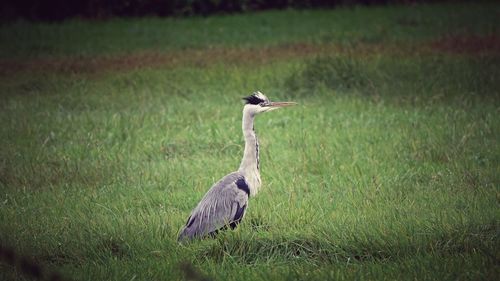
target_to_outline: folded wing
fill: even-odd
[[[198,238],[216,234],[219,231],[228,227],[228,226],[234,229],[243,218],[248,202],[249,191],[248,186],[243,176],[237,172],[228,175],[215,184],[206,194],[192,212],[181,232],[179,236],[179,240]]]

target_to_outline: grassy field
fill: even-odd
[[[500,276],[500,117],[500,56],[499,3],[472,3],[297,11],[272,11],[253,14],[180,19],[120,19],[100,21],[75,20],[59,24],[17,22],[0,26],[0,243],[0,280],[31,280],[35,278],[59,280],[453,280],[493,280]],[[250,201],[247,215],[237,230],[225,232],[216,238],[181,245],[176,242],[177,233],[200,198],[216,180],[237,168],[243,152],[241,129],[241,98],[259,89],[273,99],[299,102],[298,106],[258,116],[255,127],[261,143],[262,192]]]

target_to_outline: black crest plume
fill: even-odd
[[[247,97],[245,97],[242,99],[246,101],[246,104],[250,104],[257,105],[266,101],[256,95],[258,94],[257,93],[253,93],[253,94]]]

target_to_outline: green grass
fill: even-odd
[[[0,53],[0,58],[73,55],[88,56],[103,54],[127,53],[146,49],[150,50],[167,51],[189,48],[228,47],[238,47],[243,48],[306,42],[326,44],[331,43],[340,44],[373,43],[391,41],[417,41],[452,34],[485,34],[498,32],[497,18],[499,10],[498,4],[488,3],[446,4],[404,6],[343,8],[333,11],[310,10],[300,11],[272,11],[243,15],[234,15],[210,17],[195,17],[188,19],[164,19],[156,18],[134,19],[117,19],[106,21],[93,21],[71,20],[61,25],[52,23],[36,24],[21,22],[0,26]]]
[[[204,66],[184,65],[103,72],[98,74],[18,71],[0,76],[0,244],[41,266],[44,275],[54,272],[75,280],[165,280],[209,278],[213,280],[381,280],[494,280],[499,274],[500,129],[499,108],[500,70],[498,53],[418,53],[393,55],[377,51],[367,56],[355,52],[323,54],[316,57],[277,60],[257,65],[253,63],[229,64],[215,62]],[[19,23],[1,27],[1,39],[12,38],[9,44],[2,43],[0,56],[22,59],[106,55],[188,48],[259,48],[294,42],[325,43],[321,40],[350,40],[349,44],[370,44],[376,39],[379,44],[423,42],[451,34],[499,36],[493,17],[500,5],[490,4],[457,4],[345,9],[330,11],[291,11],[186,19],[145,19],[98,22],[72,21],[59,25]],[[217,238],[181,245],[176,242],[176,234],[197,202],[216,180],[237,168],[243,150],[240,97],[260,89],[272,99],[298,101],[299,106],[258,116],[255,127],[261,143],[262,192],[251,200],[246,217],[237,230],[223,233]],[[0,255],[0,280],[31,279],[21,268]],[[302,26],[298,30],[287,28],[289,19]],[[141,38],[130,31],[134,26],[143,31]],[[382,38],[374,22],[385,27]],[[395,19],[404,19],[403,24],[394,24]],[[56,29],[54,37],[43,37]],[[245,33],[256,37],[247,41]],[[215,39],[212,32],[224,34]],[[84,30],[78,37],[76,29]]]

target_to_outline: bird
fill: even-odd
[[[257,115],[280,108],[298,104],[294,102],[272,102],[261,91],[256,91],[249,96],[242,98],[245,102],[242,113],[242,127],[245,144],[243,156],[238,170],[226,175],[212,186],[193,210],[179,233],[178,240],[180,242],[209,237],[215,237],[219,232],[228,228],[234,229],[242,220],[248,205],[249,197],[255,197],[261,188],[261,182],[259,156],[259,143],[254,128],[254,120]]]

